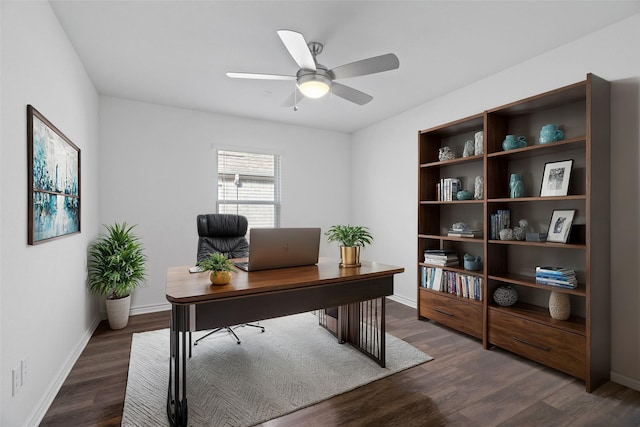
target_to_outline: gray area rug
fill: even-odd
[[[193,347],[193,356],[188,362],[187,394],[190,426],[251,426],[289,413],[427,361],[433,358],[403,341],[387,334],[387,367],[383,368],[348,344],[340,345],[334,336],[318,325],[318,318],[309,312],[259,322],[267,328],[265,334],[256,328],[242,327],[236,330],[242,341],[240,346],[225,332],[216,333]],[[133,334],[127,387],[122,420],[122,426],[169,426],[165,410],[168,379],[169,330],[164,330]],[[194,340],[206,332],[194,333]]]

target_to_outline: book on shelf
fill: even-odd
[[[473,238],[482,237],[483,233],[482,230],[477,229],[471,230],[467,229],[465,230],[461,230],[451,229],[447,232],[448,237],[464,237]]]
[[[569,276],[575,276],[575,270],[560,267],[550,266],[536,266],[536,276],[540,274],[541,275],[546,275],[558,277]]]
[[[510,210],[496,210],[498,211],[490,216],[490,239],[495,240],[499,239],[499,234],[501,230],[506,228],[510,228]]]
[[[421,286],[436,291],[452,294],[464,298],[473,299],[481,302],[483,298],[482,291],[482,278],[478,276],[473,276],[453,271],[444,271],[442,268],[422,266]]]
[[[536,277],[536,283],[546,285],[565,288],[572,289],[574,289],[578,286],[577,282],[571,282],[554,280],[541,278]]]
[[[436,184],[436,190],[439,195],[438,198],[439,201],[450,201],[457,200],[456,196],[457,192],[461,190],[461,183],[460,179],[456,178],[442,178],[439,184]]]

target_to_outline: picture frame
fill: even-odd
[[[540,197],[555,196],[565,196],[568,194],[568,190],[572,166],[573,164],[573,159],[554,162],[549,162],[545,164],[540,192]]]
[[[80,149],[57,128],[31,105],[27,105],[27,144],[28,166],[28,244],[33,245],[75,234],[80,233],[81,205],[81,153]]]
[[[570,209],[566,210],[554,210],[552,214],[547,235],[546,242],[567,243],[572,223],[576,213],[576,209]]]

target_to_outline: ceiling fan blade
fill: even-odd
[[[373,97],[365,93],[345,85],[335,82],[332,82],[331,90],[333,94],[343,98],[351,102],[355,103],[359,105],[363,105],[371,101]]]
[[[339,66],[331,70],[335,79],[340,79],[366,75],[397,69],[399,66],[399,61],[396,55],[391,53],[374,57]]]
[[[277,32],[283,43],[288,51],[300,68],[308,70],[316,70],[316,66],[315,61],[308,47],[303,35],[297,32],[289,30],[278,30]]]
[[[296,89],[282,104],[283,107],[294,107],[302,101],[305,97],[297,88]]]
[[[280,75],[268,74],[250,73],[232,72],[227,72],[226,75],[231,78],[251,79],[274,80],[296,80],[295,76]]]

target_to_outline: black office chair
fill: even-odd
[[[197,229],[199,237],[198,242],[197,261],[200,261],[211,253],[223,253],[229,258],[241,258],[248,257],[249,251],[249,244],[246,238],[246,234],[248,226],[247,218],[241,215],[225,214],[202,214],[197,216]],[[242,343],[234,331],[234,327],[226,326],[218,328],[208,333],[194,342],[195,346],[200,341],[214,333],[224,329],[236,339],[237,345]],[[235,327],[243,326],[248,326],[257,328],[264,332],[265,328],[261,326],[247,323]]]

